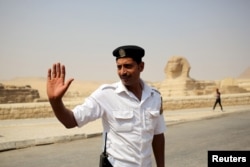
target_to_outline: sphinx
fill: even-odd
[[[179,56],[172,56],[168,61],[164,69],[165,77],[165,79],[161,82],[160,87],[159,89],[163,97],[178,96],[185,96],[200,95],[212,93],[216,86],[215,82],[197,81],[195,79],[191,78],[189,74],[190,72],[191,67],[189,63],[185,57]]]

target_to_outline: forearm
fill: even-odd
[[[76,122],[72,111],[66,108],[61,99],[59,100],[50,100],[52,99],[49,100],[53,111],[58,120],[67,128],[72,128],[77,126],[77,123]]]
[[[165,138],[163,132],[162,134],[156,135],[154,135],[154,138],[152,144],[154,154],[157,166],[158,167],[165,167]]]

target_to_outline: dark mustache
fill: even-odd
[[[128,78],[129,76],[129,75],[125,73],[126,74],[122,74],[121,77],[122,78]]]

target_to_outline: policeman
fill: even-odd
[[[52,69],[48,69],[47,91],[48,97],[52,108],[56,116],[63,125],[68,128],[80,127],[101,117],[105,135],[107,132],[107,139],[105,142],[105,147],[108,157],[108,161],[115,167],[152,167],[152,162],[151,157],[154,152],[157,167],[164,167],[164,150],[165,145],[164,132],[166,128],[163,116],[161,113],[161,96],[159,92],[145,83],[140,77],[140,75],[144,68],[144,62],[141,60],[145,53],[144,49],[138,46],[131,45],[127,45],[116,48],[113,52],[113,56],[116,56],[117,73],[120,78],[120,81],[115,83],[102,85],[87,98],[85,100],[83,104],[76,106],[73,110],[67,109],[63,103],[62,98],[73,80],[72,78],[65,82],[65,66],[58,63],[53,65]]]

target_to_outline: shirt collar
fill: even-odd
[[[140,80],[141,84],[143,88],[142,97],[142,99],[144,99],[151,95],[151,94],[155,92],[142,80]],[[117,84],[117,86],[115,92],[118,93],[124,92],[129,95],[129,91],[127,89],[123,84],[122,81],[119,81]]]

